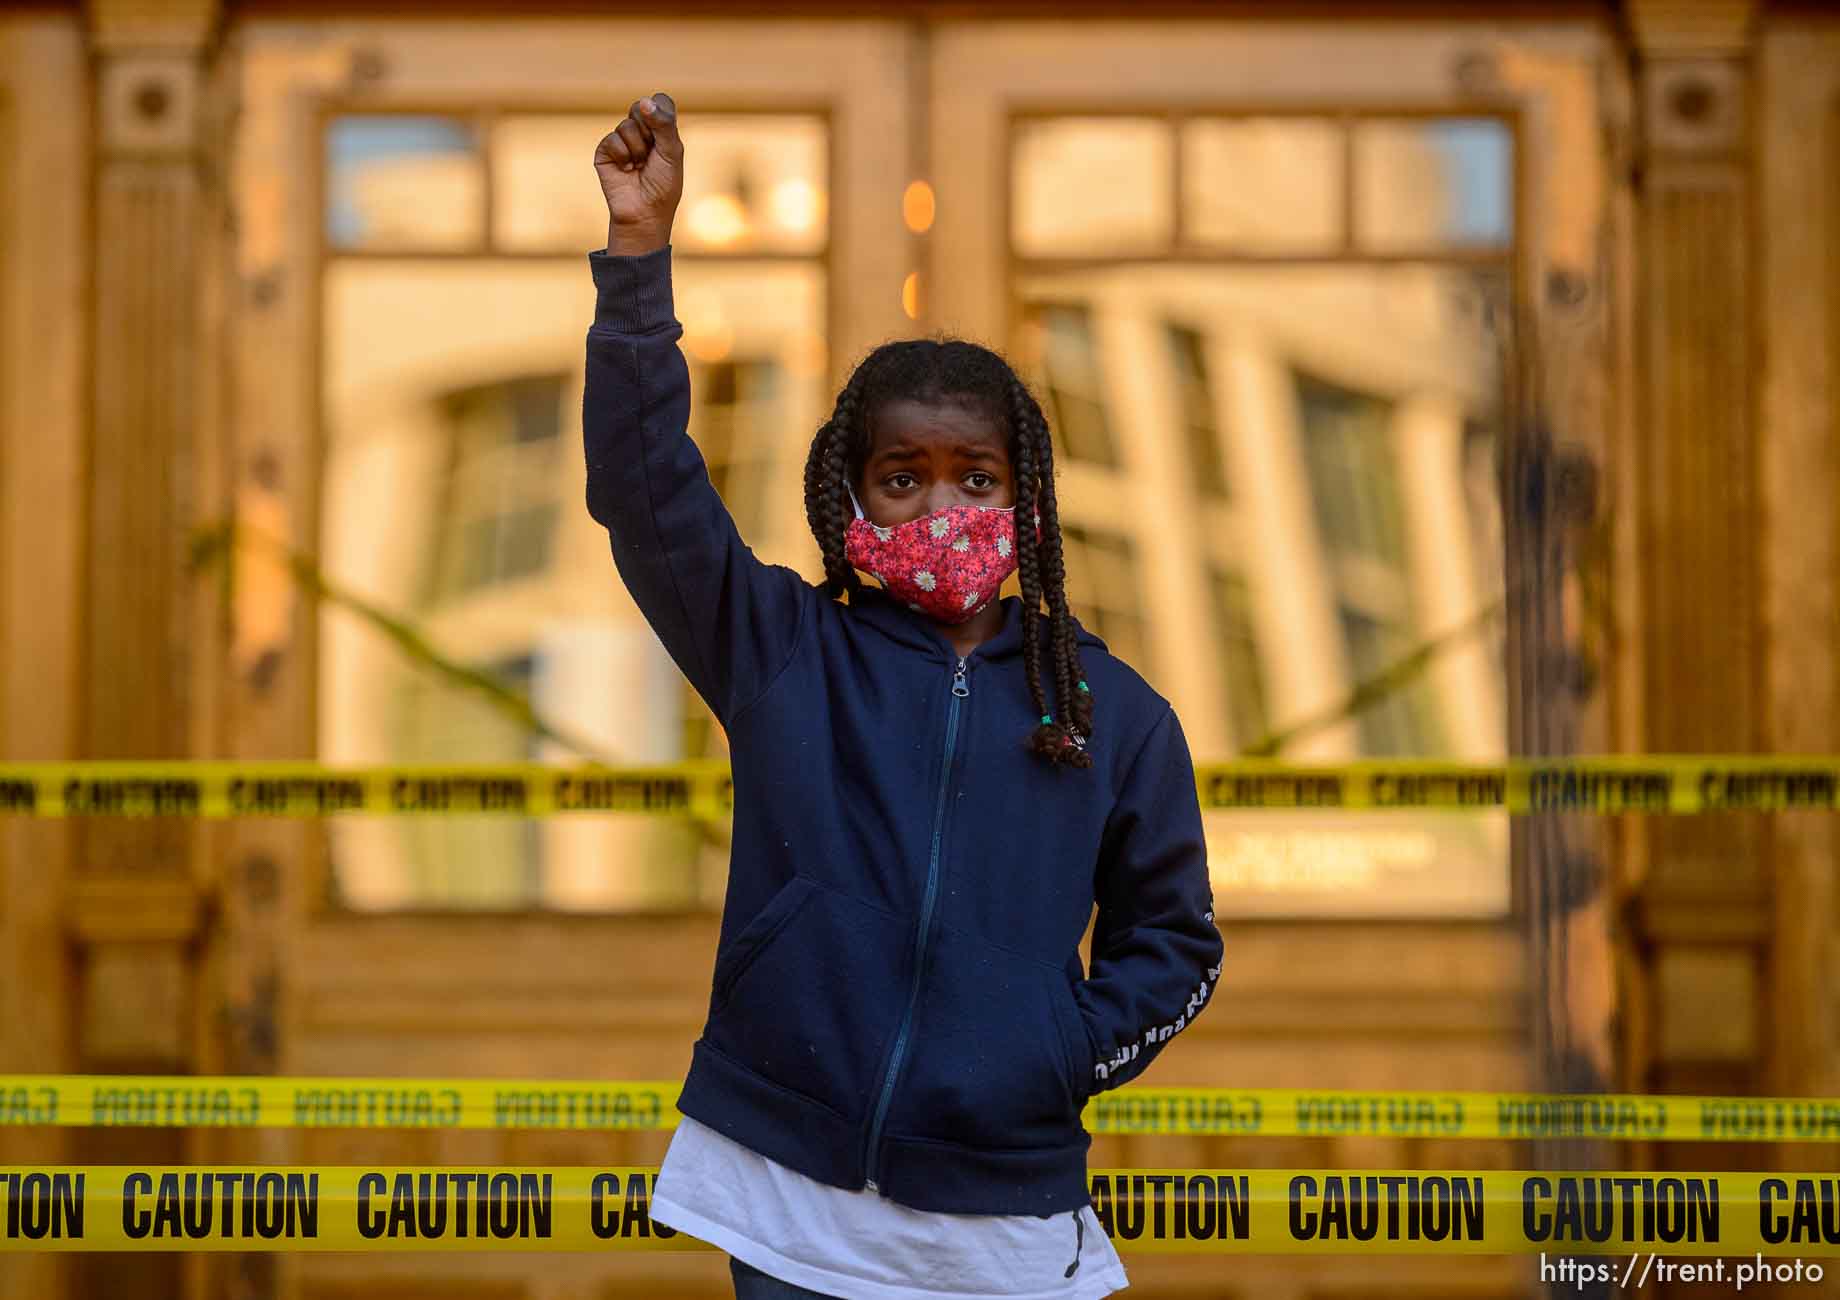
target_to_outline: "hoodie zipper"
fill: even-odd
[[[875,1154],[907,1045],[923,972],[932,914],[937,892],[941,838],[947,796],[952,780],[952,769],[961,701],[969,696],[966,658],[960,655],[957,659],[952,683],[939,794],[933,823],[928,873],[917,939],[916,955],[906,1010],[899,1029],[865,1147],[866,1190],[880,1192],[876,1179]]]

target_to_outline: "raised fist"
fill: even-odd
[[[668,95],[657,93],[634,101],[625,120],[599,142],[593,160],[610,213],[608,252],[629,255],[651,251],[668,243],[672,223],[683,189],[683,146],[677,127],[676,107]]]

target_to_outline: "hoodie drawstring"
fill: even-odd
[[[1083,1244],[1083,1232],[1084,1226],[1080,1211],[1076,1210],[1074,1214],[1076,1226],[1076,1247],[1073,1262],[1065,1269],[1064,1278],[1072,1278],[1080,1265],[1080,1255]]]

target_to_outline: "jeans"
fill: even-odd
[[[736,1300],[827,1300],[836,1300],[826,1294],[800,1287],[769,1275],[731,1255],[730,1262]]]

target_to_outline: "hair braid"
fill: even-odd
[[[808,524],[820,545],[826,577],[823,589],[832,599],[847,591],[853,596],[861,589],[860,580],[845,556],[845,532],[854,515],[848,498],[849,448],[854,440],[867,434],[856,427],[860,414],[860,398],[866,366],[858,368],[838,396],[831,419],[820,427],[810,449],[805,470],[805,499]]]
[[[1053,629],[1057,645],[1057,658],[1064,660],[1066,675],[1075,688],[1068,697],[1070,714],[1083,733],[1090,736],[1092,728],[1092,704],[1089,692],[1079,690],[1078,686],[1084,679],[1070,608],[1065,592],[1064,539],[1058,523],[1058,505],[1052,484],[1047,489],[1044,510],[1055,519],[1049,556],[1050,588],[1055,605]]]
[[[1076,638],[1065,593],[1065,578],[1056,498],[1051,471],[1040,475],[1036,505],[1042,524],[1041,562],[1044,593],[1048,602],[1056,700],[1061,713],[1050,723],[1038,724],[1029,741],[1032,750],[1068,766],[1091,767],[1091,758],[1082,745],[1092,733],[1091,693],[1075,684],[1083,682],[1075,642]],[[1044,465],[1052,465],[1052,445],[1047,423],[1037,402],[1019,378],[1012,375],[1009,404],[1019,443],[1030,444]],[[1033,536],[1033,520],[1018,525]]]
[[[1018,435],[1015,460],[1016,478],[1016,543],[1023,615],[1021,626],[1025,675],[1037,715],[1045,715],[1050,711],[1043,689],[1040,667],[1040,632],[1038,615],[1043,601],[1040,566],[1040,550],[1032,525],[1033,503],[1039,499],[1033,438]]]
[[[1009,431],[1009,454],[1016,482],[1016,556],[1023,608],[1021,633],[1025,676],[1037,714],[1052,718],[1031,728],[1023,743],[1028,750],[1055,766],[1090,768],[1093,760],[1082,744],[1092,733],[1092,699],[1081,674],[1075,632],[1065,593],[1060,534],[1053,484],[1053,449],[1046,418],[1028,387],[999,354],[967,340],[942,337],[887,342],[860,359],[836,401],[832,416],[816,430],[806,462],[804,481],[807,520],[822,553],[826,594],[834,598],[864,590],[846,554],[845,534],[854,517],[846,489],[866,463],[871,445],[870,425],[876,412],[892,400],[969,404]],[[1051,710],[1043,678],[1040,615],[1047,604],[1055,700]],[[1042,537],[1034,536],[1038,516]]]

